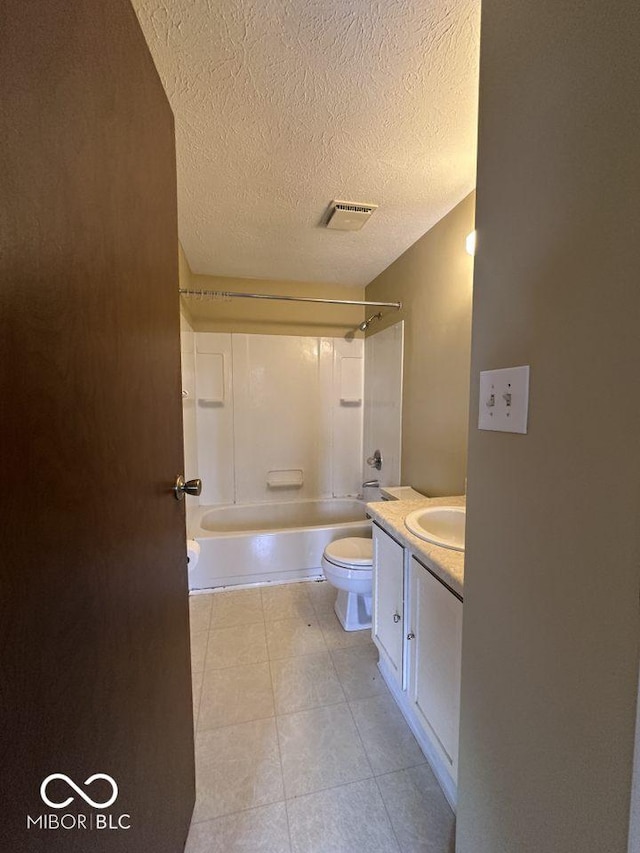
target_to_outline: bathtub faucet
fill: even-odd
[[[379,481],[377,480],[369,480],[364,482],[363,481],[362,487],[365,488],[373,487],[375,488],[379,487]]]

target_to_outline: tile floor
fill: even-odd
[[[332,610],[336,591],[326,583],[311,582],[193,596],[190,600],[191,614],[197,797],[186,853],[416,853],[454,853],[454,817],[417,744],[377,670],[377,653],[369,631],[345,633]]]

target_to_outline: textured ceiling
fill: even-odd
[[[479,0],[132,0],[176,117],[180,238],[193,272],[212,275],[367,284],[474,188],[475,179]],[[361,232],[328,231],[319,225],[330,201],[335,198],[381,205]]]

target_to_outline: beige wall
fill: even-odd
[[[640,342],[639,137],[638,11],[636,2],[560,4],[551,0],[514,4],[483,0],[477,222],[479,245],[475,269],[458,825],[458,853],[623,853],[626,849],[638,664],[638,599],[640,575]],[[479,370],[531,364],[530,420],[527,436],[477,431]]]
[[[196,331],[289,335],[307,335],[331,337],[343,337],[348,334],[363,337],[357,328],[364,318],[363,307],[246,299],[233,299],[229,301],[219,301],[182,298],[181,302]],[[191,273],[184,253],[181,249],[181,286],[199,290],[232,291],[353,300],[364,300],[364,288],[321,283],[242,279],[198,275]]]
[[[466,474],[473,259],[465,251],[465,238],[474,227],[475,194],[473,192],[365,288],[367,300],[400,301],[404,304],[400,312],[383,310],[383,322],[371,324],[369,335],[401,319],[405,320],[405,347],[402,448],[402,481],[429,495],[436,496],[463,493]]]

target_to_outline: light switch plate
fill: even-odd
[[[478,428],[482,430],[490,430],[526,434],[527,430],[529,386],[529,365],[488,371],[481,371]]]

